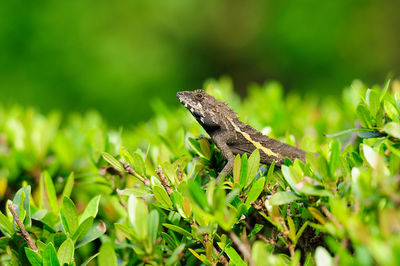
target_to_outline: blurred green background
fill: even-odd
[[[178,106],[174,93],[179,90],[201,88],[207,78],[228,75],[233,79],[236,88],[243,96],[249,83],[274,79],[282,82],[286,90],[299,90],[304,93],[337,94],[355,78],[360,78],[368,84],[382,82],[390,72],[398,75],[400,68],[400,0],[371,1],[365,0],[354,0],[319,1],[315,0],[291,1],[224,0],[180,1],[176,0],[156,1],[146,0],[124,1],[91,1],[87,0],[57,1],[18,1],[0,1],[0,104],[8,105],[14,103],[34,106],[45,112],[54,109],[70,112],[98,109],[109,122],[115,125],[136,123],[152,116],[150,100],[158,97],[168,104]]]

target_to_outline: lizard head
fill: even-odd
[[[226,115],[236,114],[225,103],[216,99],[212,96],[208,94],[203,90],[195,90],[193,91],[182,91],[177,93],[177,97],[182,104],[186,107],[201,125],[208,127],[217,127],[221,125],[222,120],[224,120]]]

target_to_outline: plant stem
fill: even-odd
[[[25,240],[31,249],[36,252],[38,251],[38,249],[34,243],[32,239],[19,218],[16,212],[12,203],[9,203],[8,207],[13,217],[20,229]]]

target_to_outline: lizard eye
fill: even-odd
[[[198,92],[195,96],[195,97],[197,100],[201,100],[203,97],[203,95],[199,93]]]

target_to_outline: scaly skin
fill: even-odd
[[[277,167],[283,165],[286,157],[292,160],[299,159],[305,162],[305,151],[295,147],[268,137],[259,132],[250,126],[240,121],[235,112],[227,105],[223,102],[216,99],[202,90],[197,90],[193,91],[186,91],[178,92],[177,96],[179,100],[191,113],[210,136],[213,141],[227,160],[227,163],[217,177],[217,181],[227,176],[233,171],[234,155],[247,153],[245,154],[249,155],[257,148],[260,152],[260,162],[266,164],[271,164],[274,160]]]

